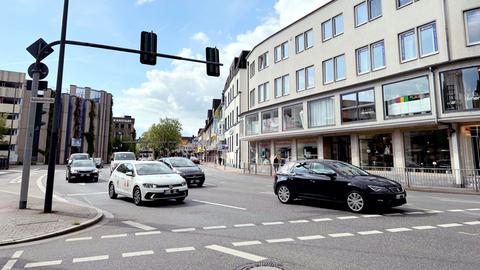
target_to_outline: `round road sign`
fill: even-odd
[[[33,74],[38,71],[40,75],[39,80],[41,80],[47,77],[48,75],[49,70],[47,66],[43,63],[40,62],[36,67],[35,63],[31,64],[28,69],[28,73],[31,78],[33,78]]]

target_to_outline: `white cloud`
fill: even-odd
[[[194,40],[201,41],[203,43],[207,43],[211,40],[210,39],[204,32],[199,32],[195,34],[191,37]]]
[[[166,70],[150,70],[146,75],[147,80],[138,87],[126,89],[120,97],[115,97],[114,104],[114,115],[133,115],[136,119],[136,127],[140,134],[153,124],[158,122],[161,117],[174,117],[179,119],[183,126],[183,135],[189,135],[196,134],[199,128],[203,127],[207,114],[207,110],[211,108],[213,98],[220,98],[231,61],[243,50],[248,50],[272,34],[330,0],[278,0],[274,7],[275,13],[271,16],[264,18],[261,24],[251,30],[236,36],[232,43],[219,45],[221,49],[220,56],[221,61],[224,65],[221,70],[221,78],[207,77],[204,65],[183,61],[172,61],[170,69]],[[194,58],[203,59],[202,55],[193,53],[190,49],[183,49],[178,55]],[[203,41],[209,38],[204,33],[200,32],[191,37]],[[152,0],[137,0],[137,2],[143,2]],[[141,102],[131,102],[136,100],[141,100]]]
[[[136,0],[136,3],[134,3],[138,6],[139,6],[149,3],[151,3],[156,0]]]

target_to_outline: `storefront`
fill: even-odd
[[[284,141],[276,141],[274,142],[275,148],[275,157],[278,159],[280,164],[282,165],[287,161],[291,160],[292,148],[292,141],[290,140],[286,140]]]
[[[297,160],[308,159],[317,159],[318,157],[318,143],[316,138],[312,138],[308,139],[297,139],[296,143],[297,149]]]
[[[448,134],[446,129],[432,129],[434,130],[411,131],[404,131],[404,145],[405,167],[410,168],[426,168],[449,169],[451,168],[450,151],[450,146]]]
[[[351,150],[350,136],[329,136],[323,138],[323,142],[324,158],[327,159],[338,160],[350,163],[352,159]]]
[[[359,135],[360,159],[360,165],[363,167],[393,167],[393,156],[392,133],[386,133],[384,134],[377,134]]]

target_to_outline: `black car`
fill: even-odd
[[[281,203],[288,203],[297,198],[315,199],[342,202],[347,206],[350,211],[357,212],[361,212],[371,207],[378,206],[382,206],[393,207],[402,205],[406,203],[406,193],[400,183],[386,178],[370,174],[363,170],[350,164],[344,162],[332,160],[306,160],[286,163],[276,174],[274,184],[274,191]]]
[[[96,167],[97,168],[103,168],[104,166],[104,164],[102,158],[96,158],[92,159],[94,160]]]
[[[205,174],[203,170],[195,164],[189,159],[182,157],[170,157],[166,158],[161,158],[160,161],[163,162],[171,168],[175,172],[182,176],[186,180],[188,185],[195,184],[199,187],[203,186],[205,179]]]
[[[94,182],[98,182],[99,172],[96,167],[95,162],[91,159],[86,160],[73,160],[72,163],[67,166],[66,181],[71,182],[77,179],[77,181],[84,180],[84,181],[89,180]]]

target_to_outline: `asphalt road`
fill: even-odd
[[[74,202],[88,204],[102,209],[107,216],[100,224],[80,232],[33,243],[0,248],[0,266],[4,270],[7,263],[13,256],[18,258],[12,269],[183,269],[235,269],[254,262],[275,263],[282,264],[288,269],[473,269],[480,270],[480,196],[417,192],[408,192],[408,204],[384,213],[352,214],[339,205],[308,201],[298,201],[290,205],[282,205],[273,194],[271,177],[242,175],[206,168],[207,178],[204,188],[190,188],[189,196],[182,205],[172,201],[150,203],[142,207],[135,206],[130,199],[122,198],[110,200],[107,193],[108,168],[103,169],[99,183],[66,183],[64,168],[58,167],[55,183],[55,192],[58,198]],[[47,171],[40,169],[34,174],[41,177]]]

